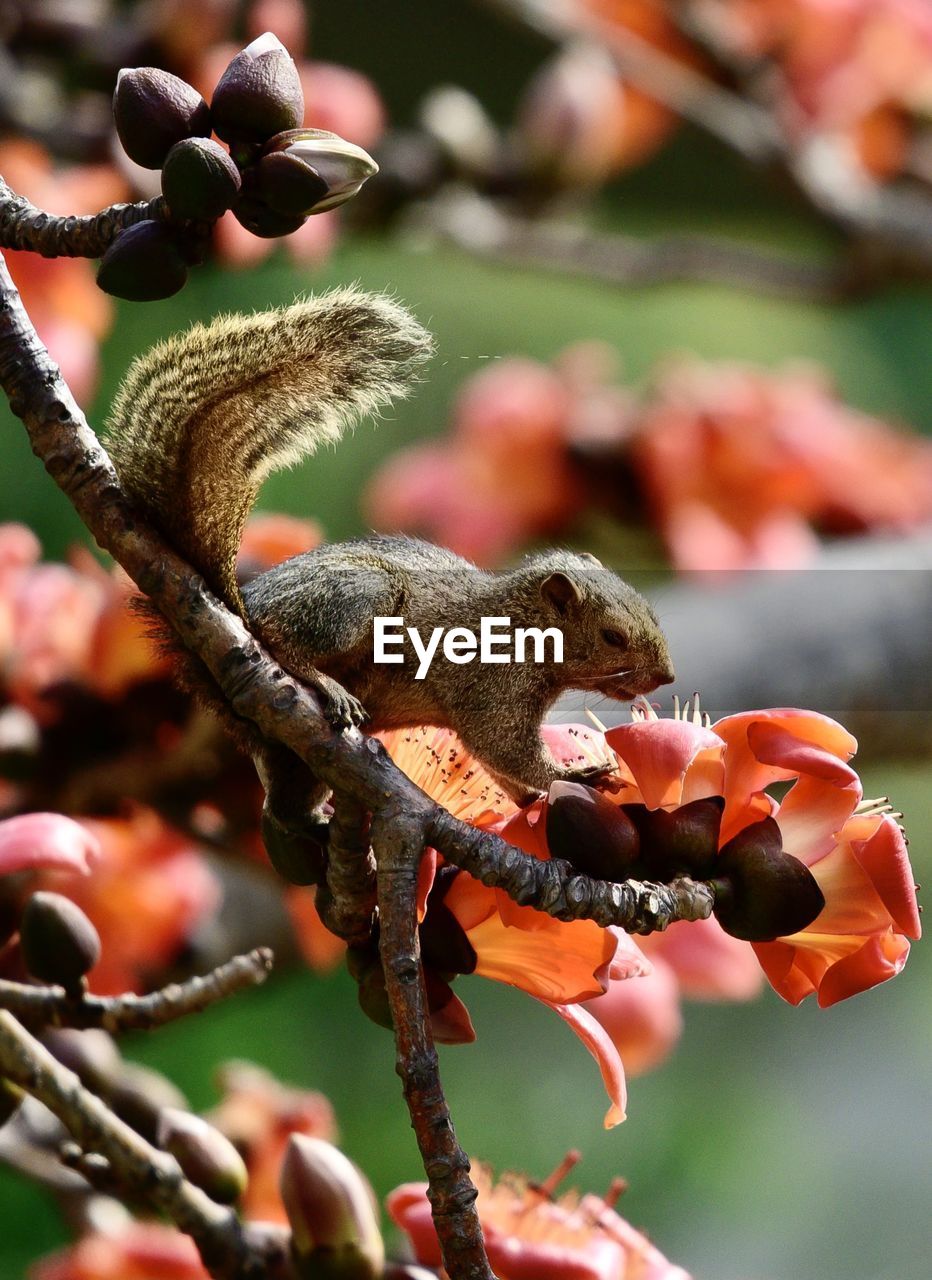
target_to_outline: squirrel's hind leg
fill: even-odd
[[[296,755],[278,744],[267,742],[253,750],[253,758],[261,781],[266,793],[262,816],[262,833],[267,852],[276,870],[292,883],[301,884],[323,883],[326,869],[327,829],[330,813],[327,803],[331,792]]]

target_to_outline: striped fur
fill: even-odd
[[[345,287],[282,309],[222,316],[161,342],[133,363],[114,401],[105,439],[121,480],[133,500],[230,606],[243,613],[234,565],[244,525],[263,480],[273,472],[292,466],[326,443],[335,443],[354,421],[405,395],[431,350],[431,337],[405,309],[386,297]]]

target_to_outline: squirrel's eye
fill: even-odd
[[[607,629],[602,632],[603,638],[607,644],[621,648],[626,648],[628,645],[628,639],[626,635],[616,630],[611,629]]]

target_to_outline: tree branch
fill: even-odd
[[[402,813],[389,811],[373,822],[372,837],[376,855],[380,917],[380,949],[396,1041],[396,1065],[427,1175],[432,1213],[447,1272],[459,1280],[494,1280],[487,1258],[475,1203],[477,1192],[469,1177],[470,1161],[458,1144],[440,1080],[438,1060],[430,1029],[425,981],[421,964],[416,919],[416,893],[419,863],[425,849],[421,826]]]
[[[263,947],[234,958],[202,977],[196,977],[143,996],[129,994],[112,997],[86,995],[76,998],[68,996],[61,988],[33,986],[0,979],[0,1007],[9,1011],[29,1026],[66,1027],[78,1029],[101,1028],[113,1034],[130,1030],[150,1030],[192,1013],[200,1012],[228,996],[263,983],[272,967],[273,957],[270,949]]]
[[[166,1214],[177,1227],[193,1237],[207,1269],[218,1280],[259,1280],[258,1259],[252,1257],[236,1212],[215,1203],[203,1191],[185,1179],[175,1158],[154,1147],[83,1086],[77,1076],[65,1067],[6,1010],[0,1010],[0,1073],[35,1097],[57,1116],[83,1150],[104,1157],[121,1184],[155,1210]]]
[[[33,251],[45,257],[101,257],[121,230],[144,220],[169,221],[170,213],[164,198],[160,196],[147,201],[114,204],[93,215],[54,216],[33,205],[26,197],[16,194],[0,176],[0,248]]]

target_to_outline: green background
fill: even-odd
[[[600,1128],[605,1103],[595,1065],[557,1018],[518,993],[473,979],[458,987],[474,1015],[478,1043],[442,1052],[443,1072],[461,1141],[477,1157],[542,1176],[573,1146],[584,1152],[577,1184],[601,1191],[618,1172],[632,1181],[622,1208],[671,1257],[703,1280],[925,1280],[929,1258],[930,962],[921,944],[899,980],[830,1011],[787,1007],[771,994],[748,1006],[689,1006],[683,1043],[666,1067],[632,1083],[628,1121],[610,1134]],[[148,306],[121,305],[104,353],[104,377],[92,419],[100,424],[116,381],[134,353],[165,333],[220,310],[290,301],[295,293],[349,280],[398,293],[437,334],[438,353],[415,399],[297,472],[274,478],[263,493],[262,506],[317,516],[335,539],[363,531],[356,494],[382,455],[443,429],[456,385],[492,357],[517,352],[547,358],[571,340],[598,336],[618,347],[628,377],[638,380],[658,358],[676,350],[774,364],[801,357],[823,361],[850,402],[932,432],[932,332],[929,289],[902,286],[842,307],[793,304],[712,287],[679,285],[634,292],[485,265],[453,251],[420,253],[367,237],[345,241],[326,269],[316,274],[294,268],[283,256],[250,274],[200,269],[180,296]],[[127,1052],[169,1073],[199,1107],[213,1102],[212,1070],[226,1056],[251,1056],[295,1082],[323,1089],[335,1103],[347,1151],[366,1167],[379,1193],[420,1174],[387,1036],[358,1015],[349,979],[293,973],[186,1024],[125,1043]],[[467,84],[503,119],[542,47],[465,4],[329,2],[317,4],[314,54],[367,69],[402,122],[423,90],[447,79]],[[776,188],[742,170],[716,146],[686,129],[662,156],[617,184],[604,201],[601,217],[639,234],[686,226],[753,238],[789,251],[824,256],[833,239]],[[21,428],[0,409],[0,518],[25,520],[38,531],[53,558],[83,534],[75,518],[28,451]],[[0,1278],[9,1280],[66,1233],[41,1192],[0,1170]],[[930,874],[928,764],[874,761],[864,775],[866,794],[890,794],[906,815],[919,880]]]

